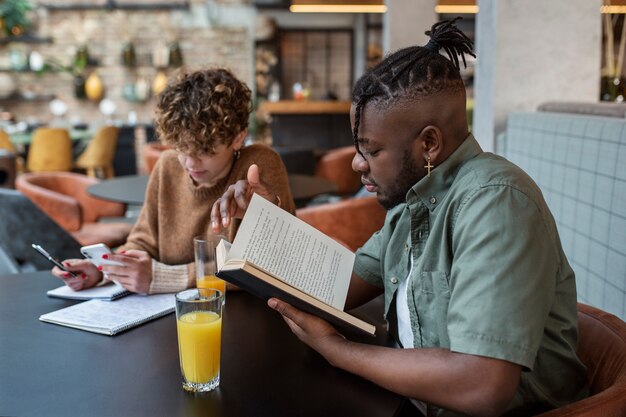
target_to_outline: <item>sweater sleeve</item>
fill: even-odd
[[[153,259],[152,264],[153,276],[149,290],[149,294],[164,293],[171,293],[181,291],[187,288],[194,286],[195,277],[193,271],[194,267],[194,263],[179,265],[168,265],[158,262]]]
[[[158,209],[160,182],[163,166],[161,157],[157,162],[149,180],[146,192],[144,204],[140,212],[139,216],[126,241],[119,249],[119,251],[133,249],[146,251],[153,259],[159,259],[158,238]]]

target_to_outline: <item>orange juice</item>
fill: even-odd
[[[225,294],[225,281],[219,278],[214,275],[207,275],[203,277],[198,279],[196,283],[198,289],[209,288],[216,289]]]
[[[219,377],[221,342],[221,328],[222,320],[217,313],[204,311],[194,311],[183,315],[177,319],[177,325],[180,360],[184,379],[189,382],[201,384],[207,383]]]

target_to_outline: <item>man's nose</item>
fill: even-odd
[[[358,150],[352,160],[352,169],[356,172],[367,172],[369,169],[368,163]]]

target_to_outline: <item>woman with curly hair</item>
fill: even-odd
[[[289,187],[287,173],[280,156],[268,147],[257,144],[243,147],[251,106],[251,93],[247,86],[226,69],[207,69],[180,75],[158,97],[156,127],[160,140],[172,148],[161,155],[149,179],[144,205],[138,219],[127,240],[109,259],[121,262],[125,266],[104,266],[99,270],[86,260],[70,260],[63,262],[80,278],[74,278],[57,268],[53,268],[53,274],[62,279],[76,291],[97,285],[105,275],[133,292],[142,293],[175,292],[195,285],[193,236],[222,232],[233,239],[240,222],[236,217],[246,208],[240,196],[256,193],[294,214],[295,208]],[[216,213],[222,208],[222,215],[214,216],[212,225],[211,214],[214,204]]]

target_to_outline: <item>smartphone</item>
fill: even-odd
[[[101,258],[104,254],[112,254],[112,252],[106,244],[101,243],[97,244],[86,246],[81,247],[80,251],[82,255],[93,263],[97,267],[104,265],[125,266],[122,263]]]
[[[70,271],[56,258],[51,255],[44,249],[39,245],[37,244],[32,244],[31,246],[39,253],[55,266],[56,266],[60,269],[70,274],[73,278],[78,278],[78,276],[74,273]]]

